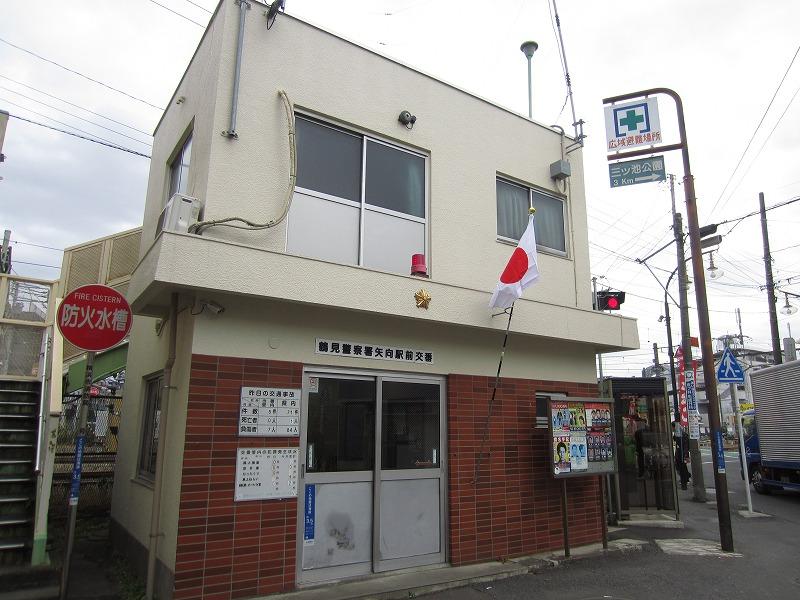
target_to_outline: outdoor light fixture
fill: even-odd
[[[785,304],[780,310],[782,314],[788,315],[792,315],[798,311],[797,307],[790,304],[788,299],[788,295],[789,294],[785,293]]]
[[[520,47],[520,49],[527,58],[528,66],[528,117],[532,119],[532,81],[531,60],[535,52],[538,48],[538,43],[534,41],[525,41]]]
[[[207,309],[210,312],[215,315],[219,315],[225,311],[225,307],[218,303],[211,300],[200,300],[200,309],[197,311],[192,311],[191,315],[198,315]]]
[[[716,267],[713,260],[713,252],[709,254],[709,266],[707,270],[709,274],[709,278],[713,280],[719,279],[724,275],[724,271]]]
[[[417,119],[418,118],[407,110],[403,110],[398,117],[398,121],[402,124],[408,129],[412,129]]]

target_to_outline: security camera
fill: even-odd
[[[203,307],[207,309],[214,314],[219,314],[225,311],[225,307],[213,301],[204,301]]]

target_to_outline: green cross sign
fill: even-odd
[[[636,131],[638,128],[638,123],[643,122],[644,120],[644,116],[635,114],[637,113],[633,110],[631,110],[626,112],[625,118],[619,120],[619,123],[626,126],[629,131]]]

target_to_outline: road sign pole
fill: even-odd
[[[753,512],[752,500],[750,490],[750,479],[747,462],[742,417],[738,398],[737,383],[729,383],[738,434],[741,464],[745,485],[745,489],[748,511]]]
[[[722,550],[728,552],[734,551],[725,465],[721,446],[720,412],[714,365],[704,270],[700,240],[699,224],[693,178],[691,171],[682,102],[680,96],[669,88],[653,88],[628,94],[604,99],[602,103],[606,104],[658,94],[668,95],[675,101],[680,139],[680,144],[674,145],[672,149],[681,149],[684,169],[683,181],[684,185],[697,307],[705,389],[709,405],[709,417],[711,432],[711,440],[715,458],[714,473],[717,509]],[[609,160],[625,158],[650,153],[651,149],[609,155]],[[664,146],[659,151],[666,151],[668,147]]]
[[[87,352],[85,379],[81,400],[79,423],[76,438],[76,448],[68,503],[69,503],[68,523],[66,535],[66,545],[61,574],[59,599],[65,600],[67,596],[70,565],[73,548],[79,496],[84,447],[86,435],[88,412],[88,405],[93,379],[93,367],[95,352]]]

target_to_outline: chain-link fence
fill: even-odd
[[[86,436],[83,459],[78,515],[107,514],[110,510],[122,399],[118,396],[93,396],[89,398]],[[75,450],[75,441],[78,428],[81,402],[81,395],[70,395],[63,398],[63,408],[59,424],[50,505],[50,517],[56,519],[66,517],[68,500]]]

